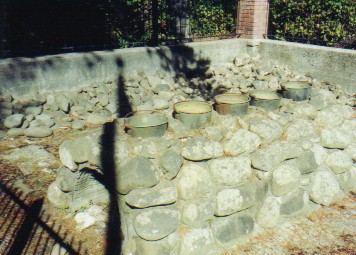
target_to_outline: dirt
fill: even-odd
[[[46,191],[48,186],[54,179],[54,173],[42,171],[38,169],[27,175],[23,174],[16,165],[16,162],[12,162],[1,159],[1,155],[8,154],[12,149],[26,146],[30,144],[36,144],[41,145],[58,159],[57,166],[61,165],[58,158],[58,147],[65,140],[75,138],[80,134],[93,132],[90,130],[73,132],[68,129],[55,130],[54,136],[43,139],[30,139],[25,137],[15,138],[0,138],[0,254],[49,254],[54,244],[64,247],[72,254],[93,254],[97,255],[104,254],[106,243],[106,233],[93,226],[83,231],[77,229],[72,215],[66,210],[54,208],[46,198]],[[223,255],[254,254],[293,254],[297,255],[316,254],[345,254],[356,255],[356,193],[350,193],[341,201],[330,207],[322,207],[317,211],[310,214],[300,216],[280,226],[280,228],[255,234],[249,238],[248,243],[223,252]],[[25,186],[24,190],[31,190],[27,193],[21,192],[21,185]],[[22,180],[20,184],[17,180]]]

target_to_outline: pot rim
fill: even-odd
[[[140,110],[136,111],[132,111],[125,115],[124,120],[124,126],[127,128],[142,128],[157,127],[163,125],[168,124],[168,118],[163,114],[158,111],[154,110]],[[128,124],[129,119],[132,117],[138,116],[133,114],[140,112],[147,112],[147,116],[149,114],[161,117],[163,117],[164,121],[162,123],[154,125],[144,125],[140,126],[132,125]]]
[[[213,109],[211,104],[207,103],[209,102],[194,100],[185,100],[187,101],[182,101],[178,102],[173,105],[173,109],[176,113],[193,114],[205,114],[211,112],[212,112]],[[182,111],[177,110],[177,106],[181,104],[187,103],[191,103],[190,102],[201,104],[209,107],[209,110],[202,112],[194,113],[190,112]]]
[[[282,96],[278,93],[273,91],[263,90],[257,90],[250,92],[250,97],[255,101],[259,100],[270,101],[277,100],[281,100]],[[272,99],[264,98],[259,98],[253,95],[254,93],[255,92],[263,92],[272,94],[277,96],[277,98],[270,98]]]
[[[307,89],[311,88],[311,83],[308,81],[286,81],[288,82],[284,82],[281,84],[285,90],[300,90]],[[289,87],[289,88],[285,86],[289,83],[296,83],[302,85],[298,88],[294,88]]]
[[[214,96],[214,100],[217,104],[222,105],[222,104],[229,105],[238,105],[245,104],[251,101],[251,97],[250,96],[246,94],[242,94],[241,92],[230,92],[226,93],[220,94]],[[238,96],[244,98],[245,98],[245,100],[241,102],[237,103],[219,102],[218,97],[222,97],[220,96]]]

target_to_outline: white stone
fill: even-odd
[[[353,135],[339,127],[336,127],[332,128],[328,127],[321,130],[321,143],[323,147],[330,148],[336,148],[343,149],[348,147],[353,141]]]
[[[251,160],[247,157],[233,157],[229,158],[214,159],[209,161],[210,172],[216,183],[223,185],[226,185],[230,186],[240,184],[247,181],[251,174]]]
[[[276,227],[279,221],[280,213],[280,204],[276,198],[272,196],[268,196],[263,203],[258,213],[257,217],[257,221],[258,225],[264,228],[272,228]]]
[[[221,146],[218,142],[209,141],[202,137],[196,137],[187,141],[185,145],[182,147],[181,151],[181,155],[185,158],[189,160],[197,161],[209,159],[213,158],[217,158],[223,156],[223,150]]]
[[[299,141],[306,138],[310,138],[318,136],[316,127],[313,121],[305,119],[295,119],[286,129],[284,135],[284,136],[286,140],[295,141]]]
[[[216,244],[212,232],[209,228],[201,228],[199,229],[192,229],[185,235],[183,237],[180,244],[179,255],[211,255],[216,254]]]
[[[236,156],[243,153],[250,153],[257,149],[261,143],[261,140],[259,136],[251,132],[244,129],[239,129],[238,131],[234,133],[230,140],[225,142],[223,146],[224,148],[224,152],[229,155],[234,156]]]
[[[254,132],[255,133],[260,137],[261,137],[264,143],[270,143],[279,138],[280,138],[283,133],[283,128],[276,122],[267,118],[259,116],[258,116],[251,118],[250,123],[250,128],[249,126],[250,131]]]
[[[353,164],[353,162],[351,158],[343,151],[338,150],[328,155],[325,162],[328,167],[336,174],[338,174],[349,171],[351,168]]]
[[[286,194],[291,191],[295,190],[298,187],[301,175],[300,170],[297,168],[293,166],[285,164],[283,164],[273,171],[272,176],[272,185],[271,183],[272,191],[273,195],[278,196],[282,196]]]

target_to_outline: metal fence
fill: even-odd
[[[120,48],[148,45],[152,46],[173,44],[190,41],[232,37],[236,35],[237,0],[103,0],[79,0],[75,1],[67,0],[34,0],[30,1],[24,0],[0,0],[0,57],[30,56],[47,54]]]

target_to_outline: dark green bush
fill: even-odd
[[[272,0],[270,4],[270,21],[269,34],[274,36],[276,39],[294,41],[307,42],[320,45],[349,48],[356,48],[356,0]]]

